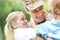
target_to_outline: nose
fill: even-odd
[[[42,16],[43,13],[41,13],[43,12],[38,10],[38,15]]]
[[[40,11],[39,14],[41,17],[43,15]]]

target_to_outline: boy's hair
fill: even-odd
[[[53,9],[53,13],[57,15],[60,15],[60,0],[51,0],[49,1],[50,5],[49,3],[50,9],[52,8]]]

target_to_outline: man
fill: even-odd
[[[45,13],[44,6],[44,2],[41,0],[24,0],[25,7],[27,12],[30,14],[31,18],[31,21],[33,19],[36,24],[38,24],[45,21]]]
[[[33,27],[35,27],[35,25],[37,25],[46,21],[46,13],[44,9],[44,2],[41,0],[23,0],[23,2],[25,6],[26,11],[30,14],[31,18],[31,21],[30,21]],[[44,40],[44,38],[42,38],[40,34],[37,34],[36,40]]]

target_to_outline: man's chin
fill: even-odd
[[[36,23],[40,23],[44,20],[37,20]]]

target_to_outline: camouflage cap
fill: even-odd
[[[43,0],[23,0],[23,2],[26,8],[30,9],[28,10],[33,10],[37,8],[42,5],[44,5],[44,4]]]

